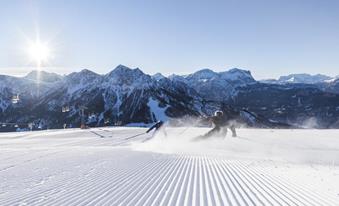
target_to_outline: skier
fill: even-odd
[[[146,133],[148,133],[152,131],[153,129],[154,131],[154,132],[151,137],[144,139],[143,142],[145,142],[153,138],[158,132],[158,131],[162,131],[165,137],[166,135],[167,137],[167,134],[164,128],[164,122],[160,120],[160,121],[157,122],[153,125],[145,132],[138,134],[125,138],[125,140],[132,139],[142,135]]]
[[[237,136],[233,119],[232,119],[226,115],[221,111],[219,111],[219,110],[214,113],[214,116],[206,118],[213,123],[214,127],[213,129],[208,132],[204,135],[198,138],[200,139],[202,138],[203,139],[208,138],[214,136],[223,137],[225,138],[227,134],[227,129],[229,128],[232,132],[232,136],[235,137]]]
[[[163,136],[167,136],[167,134],[164,127],[164,122],[160,120],[160,121],[157,122],[149,128],[146,132],[147,133],[148,133],[154,129],[154,133],[153,133],[152,137],[156,135],[155,134],[159,132],[160,131],[165,135]]]

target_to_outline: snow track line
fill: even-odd
[[[144,188],[146,184],[150,182],[156,174],[160,175],[162,175],[158,173],[163,171],[158,171],[158,168],[161,168],[169,164],[170,160],[167,160],[163,162],[158,161],[149,168],[149,170],[144,170],[145,174],[141,173],[141,172],[136,175],[132,178],[128,178],[128,180],[126,180],[124,185],[125,187],[113,196],[111,196],[111,200],[114,200],[109,202],[109,205],[126,205],[126,201],[129,202],[133,199],[132,194],[140,192],[140,189]]]
[[[185,172],[184,175],[184,181],[181,185],[180,189],[178,190],[178,194],[176,200],[176,205],[183,205],[183,202],[185,197],[184,195],[188,193],[187,191],[188,179],[189,179],[188,175],[192,169],[192,157],[187,157],[189,162],[188,163],[188,167]]]
[[[167,165],[161,165],[161,168],[160,168],[147,176],[150,176],[146,178],[142,181],[144,183],[137,188],[135,194],[133,194],[133,192],[128,195],[129,199],[126,198],[124,202],[123,200],[120,204],[125,205],[142,205],[141,201],[146,198],[148,193],[152,190],[154,186],[160,182],[163,178],[163,174],[166,174],[166,171],[173,167],[173,160],[169,160],[166,164]],[[155,180],[153,181],[148,181],[150,180]],[[131,200],[130,196],[132,196]],[[162,172],[164,173],[159,173]]]
[[[265,187],[268,186],[257,180],[261,177],[259,175],[247,174],[245,174],[245,172],[239,169],[235,170],[237,174],[236,173],[237,176],[241,175],[246,180],[241,180],[245,182],[245,184],[249,184],[248,183],[253,186],[258,193],[262,195],[261,196],[265,198],[266,202],[267,200],[270,205],[277,205],[275,204],[282,205],[291,205],[283,199],[279,198],[279,195],[277,195],[277,191],[273,190],[269,187]],[[233,170],[235,169],[230,169]]]
[[[262,162],[252,166],[249,161],[229,160],[222,157],[191,155],[170,155],[147,153],[131,152],[112,159],[103,155],[99,162],[92,158],[89,163],[81,162],[82,168],[78,173],[68,173],[64,175],[59,175],[45,182],[46,187],[39,185],[32,187],[30,191],[22,191],[18,193],[1,193],[0,206],[6,206],[24,204],[38,206],[65,205],[69,206],[82,205],[126,205],[130,206],[147,205],[176,205],[214,205],[218,206],[227,205],[308,205],[335,205],[335,199],[313,191],[310,186],[299,185],[293,182],[293,178],[287,179],[274,173],[274,166],[264,167]],[[109,153],[113,157],[122,153]],[[77,169],[77,164],[72,166]]]
[[[32,193],[33,192],[31,192],[27,194],[23,197],[21,199],[27,200],[31,200],[31,198],[27,199],[24,199],[24,197],[30,197],[34,198],[34,196],[32,197],[33,194],[41,194],[42,191],[40,190],[38,190]],[[71,181],[73,182],[70,182],[69,186],[74,186],[71,188],[78,188],[76,187],[83,184],[83,182],[77,182]],[[59,186],[57,187],[61,186],[63,186],[61,185],[65,183],[61,181],[59,183],[61,184],[56,184]],[[75,197],[79,195],[78,190],[74,196]],[[69,191],[68,194],[66,197],[69,197],[70,195]],[[52,203],[53,206],[56,201]],[[90,183],[92,183],[92,181],[94,181],[93,179]],[[88,182],[85,183],[87,184],[89,183]],[[45,203],[42,205],[46,205]],[[13,204],[8,204],[11,205]]]
[[[184,163],[185,163],[184,159],[181,159],[181,163],[179,168],[175,171],[173,171],[173,176],[166,186],[163,196],[158,196],[159,199],[157,201],[161,202],[157,205],[165,205],[165,202],[168,202],[171,197],[170,195],[172,194],[174,188],[173,186],[176,182],[177,179],[180,174],[181,170],[183,169],[185,165]]]
[[[227,174],[222,171],[222,170],[221,166],[219,164],[215,164],[216,166],[215,168],[219,175],[219,177],[222,183],[223,189],[227,198],[227,203],[228,201],[229,205],[240,205],[240,204],[237,198],[236,199],[235,191],[231,189],[230,180],[228,180],[226,175],[223,174]]]
[[[112,131],[107,129],[97,128],[100,130],[106,132],[112,133]]]
[[[200,156],[198,159],[198,169],[199,173],[198,171],[199,179],[198,177],[199,185],[199,205],[207,205],[207,201],[206,197],[205,193],[206,195],[205,186],[203,176],[202,168],[200,159],[202,158]]]
[[[186,158],[183,159],[184,163],[182,169],[177,174],[175,178],[177,180],[176,182],[172,182],[172,189],[170,190],[168,198],[164,199],[165,200],[164,204],[167,205],[174,205],[175,203],[176,197],[179,191],[178,187],[179,188],[180,186],[178,185],[182,184],[185,170],[186,170],[188,166],[187,162],[188,163]]]
[[[262,181],[265,181],[266,185],[267,183],[269,187],[280,190],[280,191],[288,194],[289,196],[292,195],[295,199],[302,199],[308,203],[306,204],[314,204],[307,199],[313,197],[304,197],[305,193],[304,194],[299,191],[295,191],[295,189],[293,186],[287,185],[287,182],[282,182],[276,178],[270,178],[269,171],[262,171],[256,170],[253,168],[250,170],[249,170],[245,168],[246,171],[251,173],[258,174],[267,174],[263,177],[261,177]],[[239,163],[235,163],[240,167],[247,167]],[[292,190],[293,188],[293,193],[295,194],[290,194],[289,190]],[[300,202],[300,200],[299,201],[300,203],[305,204],[305,202]],[[318,201],[316,200],[311,200],[316,202]],[[312,193],[314,192],[309,191]],[[262,176],[264,175],[259,175]]]
[[[258,174],[258,170],[254,169],[249,170],[245,170],[249,173],[252,173],[258,176],[261,180],[266,182],[268,184],[267,187],[269,188],[273,188],[287,194],[284,195],[292,198],[293,196],[294,200],[299,202],[299,204],[298,203],[293,203],[296,205],[300,205],[300,204],[307,205],[324,205],[322,204],[328,205],[321,201],[326,201],[322,199],[319,203],[319,198],[315,198],[314,195],[320,195],[312,191],[305,192],[302,190],[298,190],[295,186],[291,186],[292,182],[290,181],[286,181],[282,182],[281,179],[285,179],[281,177],[272,178],[271,176],[273,175],[268,175],[269,173],[265,171],[259,171],[259,173],[267,173],[266,174],[263,178],[262,175]],[[236,164],[241,165],[241,162]],[[311,195],[309,194],[313,194],[313,196]]]
[[[212,167],[212,164],[210,160],[209,159],[205,159],[205,161],[208,167],[209,172],[209,176],[211,180],[213,191],[214,194],[216,194],[216,205],[223,205],[221,204],[225,201],[226,202],[225,198],[222,197],[223,195],[221,191],[223,191],[222,190],[218,181],[216,173],[214,171],[215,166],[213,165]]]
[[[182,161],[182,157],[179,157],[176,161],[176,162],[175,166],[172,166],[172,170],[169,170],[169,175],[165,182],[156,196],[153,201],[154,202],[149,205],[155,206],[156,205],[161,205],[161,203],[164,199],[169,193],[168,190],[171,186],[172,185],[174,180],[178,173],[180,171],[184,164],[184,161]]]
[[[25,156],[28,154],[31,154],[31,152],[28,152],[18,155],[8,157],[1,159],[0,158],[0,162],[7,161],[7,160],[11,160]]]
[[[268,192],[268,195],[263,193],[266,190],[265,189],[262,189],[262,187],[245,176],[243,176],[242,181],[246,183],[246,185],[255,198],[258,202],[258,205],[260,202],[260,205],[273,205],[272,201],[273,202],[277,202],[276,201]],[[276,203],[279,204],[279,203],[280,202]],[[261,199],[262,198],[264,199]]]
[[[119,178],[118,182],[115,183],[114,187],[109,188],[106,192],[106,194],[110,194],[111,193],[116,194],[115,190],[123,189],[125,188],[127,183],[131,181],[129,180],[140,176],[137,175],[141,175],[140,172],[141,171],[147,171],[152,169],[149,167],[155,166],[153,165],[156,161],[157,160],[153,160],[147,163],[148,164],[143,163],[140,165],[144,165],[140,168],[136,168],[131,174],[126,176],[126,174],[120,178]],[[104,197],[96,202],[95,204],[104,204],[112,198],[113,197],[109,195],[105,197]]]
[[[6,167],[0,168],[0,173],[6,171],[6,170],[14,168],[18,166],[22,166],[24,164],[29,163],[33,161],[37,161],[50,156],[56,154],[61,153],[59,150],[58,152],[54,152],[43,155],[39,155],[38,157],[31,159],[26,160],[21,162],[14,165],[4,166]]]
[[[153,199],[153,202],[156,197],[157,197],[157,194],[161,188],[164,188],[164,184],[168,181],[167,180],[172,174],[171,172],[176,169],[180,165],[181,161],[175,161],[173,165],[172,163],[169,168],[166,171],[162,177],[160,174],[156,181],[154,181],[152,185],[144,192],[137,202],[132,201],[127,204],[128,205],[150,205]],[[136,200],[138,196],[135,196],[135,198]]]
[[[92,188],[90,187],[96,180],[96,178],[88,180],[87,181],[84,177],[81,182],[80,180],[79,182],[73,181],[68,185],[66,186],[71,186],[71,188],[75,188],[72,190],[67,192],[67,195],[62,199],[57,199],[50,203],[51,205],[55,205],[57,202],[58,204],[57,205],[73,205],[74,203],[75,202],[80,200],[76,197],[79,197],[80,199],[79,195],[86,191],[88,192],[88,188],[91,188],[92,191]],[[117,172],[122,170],[120,169],[111,169],[113,170],[102,172],[97,172],[92,174],[95,176],[100,177],[100,175],[114,175],[116,171]],[[126,174],[120,174],[122,177]],[[61,183],[60,185],[62,188],[62,182],[59,183]],[[48,205],[45,203],[41,205]],[[104,181],[104,179],[101,179],[101,181]],[[64,194],[60,194],[59,196],[62,195]],[[106,184],[108,184],[107,181]]]
[[[106,206],[117,205],[136,206],[145,205],[156,206],[160,205],[179,206],[186,206],[190,205],[205,206],[213,205],[248,206],[266,205],[279,206],[331,206],[339,205],[338,188],[335,183],[338,178],[338,169],[336,165],[328,166],[326,161],[335,160],[337,150],[327,150],[328,144],[323,142],[325,137],[318,140],[319,144],[305,140],[297,134],[296,142],[307,141],[302,148],[291,148],[292,152],[301,152],[307,156],[305,164],[302,157],[301,162],[279,157],[274,155],[285,155],[283,150],[272,151],[272,158],[256,150],[245,154],[245,149],[252,147],[264,147],[281,142],[283,149],[289,149],[291,144],[288,137],[274,139],[277,132],[283,132],[278,135],[287,135],[286,131],[282,130],[275,132],[263,130],[248,131],[247,141],[230,140],[226,142],[208,141],[204,144],[192,143],[186,146],[193,148],[177,147],[173,144],[159,145],[167,141],[143,142],[150,138],[149,134],[136,136],[145,129],[107,129],[95,128],[88,130],[83,130],[31,133],[27,137],[9,138],[0,139],[0,206],[24,205],[43,206],[65,205],[69,206],[94,205]],[[319,163],[325,164],[315,168],[310,168],[308,160],[315,154],[319,153]],[[180,131],[173,129],[172,136],[179,136]],[[333,131],[327,131],[324,136],[331,135]],[[256,141],[255,136],[262,134]],[[207,147],[200,151],[200,146]],[[139,147],[133,144],[144,144]],[[159,150],[164,146],[164,152]],[[195,129],[192,129],[192,137]]]
[[[145,175],[144,174],[145,178],[141,178],[141,180],[134,180],[140,183],[137,186],[135,191],[127,190],[124,191],[125,195],[124,200],[120,200],[121,198],[118,199],[113,202],[110,202],[110,204],[118,203],[120,204],[127,205],[126,199],[130,203],[133,199],[134,198],[130,196],[135,193],[137,193],[134,195],[139,195],[137,194],[144,190],[145,190],[145,186],[150,183],[150,180],[153,180],[155,175],[161,175],[161,170],[158,170],[158,168],[162,169],[166,169],[163,166],[164,162],[163,164],[159,164],[155,165],[156,170],[149,173]],[[164,163],[168,166],[172,165],[171,164],[171,161],[174,161],[172,160],[168,160]],[[135,182],[132,183],[135,184]]]
[[[232,168],[229,168],[232,172],[233,173],[239,177],[247,186],[251,185],[259,193],[267,200],[269,204],[274,205],[278,204],[279,205],[290,205],[289,203],[284,200],[280,201],[277,198],[280,196],[277,196],[275,191],[272,190],[268,187],[263,186],[257,179],[259,178],[259,176],[253,175],[244,175],[243,171],[236,170]],[[231,164],[234,165],[234,164],[235,163]]]
[[[99,193],[106,187],[112,186],[113,183],[118,183],[112,188],[117,189],[119,184],[120,185],[119,181],[126,179],[126,173],[128,174],[132,174],[140,170],[140,169],[144,169],[148,167],[149,166],[149,162],[142,167],[143,163],[146,163],[144,162],[139,162],[141,163],[137,164],[135,169],[131,170],[130,171],[131,168],[120,169],[112,170],[107,170],[104,172],[98,172],[93,174],[92,176],[98,177],[91,180],[85,182],[81,182],[77,185],[81,186],[80,191],[76,189],[73,190],[72,195],[67,200],[67,198],[62,201],[59,205],[65,204],[66,205],[85,205],[88,204],[89,200],[85,200],[88,201],[86,204],[82,201],[85,201],[80,197],[73,201],[71,201],[73,198],[78,197],[80,192],[83,195],[87,194],[87,195],[91,197],[95,197],[94,201],[99,197],[95,195],[97,194],[101,194]],[[112,176],[117,178],[115,179],[116,178],[110,179],[114,182],[110,182],[106,181],[106,179],[102,179],[102,176]],[[98,181],[102,182],[102,184],[97,184],[96,187],[91,187],[92,184]],[[140,166],[142,168],[137,168]],[[78,188],[76,187],[71,187],[74,188]],[[52,206],[55,203],[53,202]]]
[[[192,179],[194,178],[193,174],[195,166],[196,166],[196,158],[193,157],[193,161],[192,159],[191,164],[190,172],[188,176],[187,185],[187,192],[186,190],[184,198],[183,200],[183,204],[181,205],[189,205],[190,202],[191,204],[193,197],[192,199],[193,193],[193,183]]]
[[[100,134],[94,131],[88,131],[102,138],[105,138],[106,136]]]
[[[19,198],[19,202],[35,205],[50,205],[46,202],[52,201],[51,204],[68,205],[90,205],[94,204],[105,205],[119,204],[124,205],[158,205],[159,201],[167,205],[206,205],[225,205],[223,204],[233,205],[329,205],[327,203],[333,204],[333,202],[323,203],[324,199],[317,199],[311,195],[305,196],[293,187],[284,185],[279,181],[271,179],[271,175],[262,175],[270,171],[262,171],[246,167],[244,163],[236,161],[232,162],[209,157],[194,157],[190,156],[174,157],[167,158],[159,155],[161,158],[155,158],[151,161],[141,162],[135,166],[133,172],[129,168],[98,171],[90,175],[97,178],[88,180],[84,178],[80,181],[73,181],[67,186],[74,188],[73,192],[68,191],[62,200],[54,199],[59,197],[63,194],[62,190],[37,190]],[[110,176],[115,177],[109,182],[105,181],[101,176]],[[10,205],[14,202],[8,201],[0,201],[1,205]],[[200,200],[196,199],[199,186],[202,195]],[[93,197],[89,200],[80,198],[79,193],[88,197]],[[91,185],[98,181],[102,183],[93,188]],[[231,195],[234,198],[243,201],[241,203],[230,199]],[[242,196],[241,193],[247,193],[248,197]],[[147,173],[145,174],[140,173],[141,170]],[[55,185],[60,185],[64,182],[60,182]],[[119,161],[113,164],[119,164]]]
[[[212,199],[213,197],[211,196],[212,192],[212,190],[210,184],[209,175],[207,173],[206,165],[204,161],[205,158],[203,157],[201,161],[202,161],[202,165],[205,183],[206,192],[207,196],[207,204],[210,205],[215,205],[215,203],[214,199]]]
[[[279,176],[269,175],[265,176],[270,179],[279,183],[279,186],[285,187],[285,190],[292,189],[293,189],[298,193],[294,193],[296,194],[301,198],[305,200],[311,204],[314,204],[306,199],[310,199],[310,201],[313,201],[321,205],[325,203],[319,202],[319,198],[314,196],[315,195],[320,196],[319,195],[328,197],[325,199],[321,199],[322,201],[327,202],[327,204],[333,205],[337,205],[337,202],[331,198],[325,193],[326,194],[320,194],[313,191],[309,188],[316,188],[316,186],[312,185],[313,186],[302,187],[299,185],[295,184],[293,180],[288,180],[285,178]],[[266,170],[258,169],[253,168],[252,171],[255,172],[267,173],[267,171]],[[282,182],[282,179],[284,179],[287,181]],[[314,194],[314,195],[310,195],[310,194]]]
[[[244,205],[249,205],[250,202],[252,206],[256,204],[252,200],[247,193],[241,191],[245,191],[243,187],[239,182],[228,169],[225,165],[221,164],[222,171],[225,172],[226,175],[231,184],[231,190],[233,190],[235,195],[236,195],[235,198],[237,201],[241,201],[241,204],[240,202],[237,204]]]
[[[24,134],[26,135],[21,135],[10,137],[0,137],[0,140],[6,139],[7,140],[14,140],[27,137],[31,135],[32,134]]]
[[[252,176],[258,176],[258,178],[256,178],[258,182],[258,185],[262,185],[269,189],[275,196],[283,201],[288,204],[296,205],[300,205],[300,204],[304,205],[305,203],[297,198],[296,195],[292,194],[289,192],[285,190],[280,186],[276,182],[270,181],[264,178],[261,178],[262,175],[257,174],[246,170],[239,169],[238,171],[239,171],[243,172],[243,175],[250,176],[252,179]],[[288,200],[289,203],[286,202],[285,199]],[[277,189],[280,188],[281,190]]]
[[[213,172],[216,178],[222,200],[223,203],[226,203],[226,201],[228,205],[234,205],[231,202],[230,198],[231,194],[229,194],[229,188],[225,187],[227,185],[223,180],[223,176],[219,169],[217,163],[216,165],[213,159],[209,161],[211,162],[209,163],[214,163]]]
[[[118,179],[112,179],[112,182],[103,182],[95,187],[91,187],[90,189],[85,189],[87,188],[83,187],[85,191],[86,196],[90,196],[95,197],[93,200],[79,199],[76,201],[68,204],[71,205],[85,205],[94,204],[94,202],[99,201],[100,201],[100,197],[103,198],[105,194],[109,194],[111,193],[107,192],[107,189],[112,187],[112,183],[115,187],[114,186],[111,192],[113,192],[119,187],[116,185],[121,185],[121,181],[126,179],[126,174],[128,177],[128,171],[118,171],[117,174],[115,174],[111,172],[107,172],[107,174],[114,175],[118,176]],[[145,169],[150,166],[147,164],[146,163],[146,167],[142,168]],[[115,185],[113,184],[117,182],[119,184]],[[105,193],[101,190],[105,190],[106,189]],[[137,171],[140,169],[137,169],[133,171]],[[75,193],[76,194],[77,194],[76,190]],[[140,165],[137,166],[141,166],[141,163]]]

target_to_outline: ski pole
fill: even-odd
[[[185,128],[184,129],[183,131],[178,134],[181,135],[189,129],[189,126]]]
[[[145,134],[145,132],[135,135],[125,138],[125,140],[128,140],[139,136]]]

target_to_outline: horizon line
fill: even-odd
[[[97,72],[87,67],[63,67],[47,66],[41,67],[40,71],[48,72],[49,73],[53,73],[62,76],[66,76],[74,72],[81,72],[81,71],[86,69],[100,75],[104,75],[107,74],[119,66],[123,66],[127,67],[131,69],[139,69],[146,74],[151,75],[151,76],[156,74],[159,73],[165,76],[165,77],[169,77],[171,75],[180,75],[180,76],[192,74],[205,69],[209,69],[213,71],[218,73],[219,72],[228,71],[235,68],[241,70],[250,71],[251,75],[255,80],[252,70],[245,69],[243,68],[233,67],[227,68],[222,71],[217,71],[207,67],[198,69],[192,72],[188,73],[169,73],[167,74],[160,72],[157,71],[153,73],[145,73],[144,70],[139,67],[133,67],[127,66],[123,64],[118,64],[118,65],[113,68],[114,69],[109,70],[105,73]],[[21,66],[17,67],[0,67],[0,75],[4,75],[8,76],[19,77],[19,78],[24,77],[33,71],[37,71],[38,69],[36,67],[30,66],[27,67]],[[329,75],[330,74],[321,73],[317,73],[297,72],[299,73],[295,73],[283,74],[276,77],[264,78],[258,78],[258,80],[263,80],[276,79],[276,80],[283,76],[286,76],[294,74],[306,74],[314,76],[317,75],[324,75],[333,78],[335,78],[339,76],[339,74]],[[5,74],[1,71],[5,69],[7,70],[11,70],[15,69],[16,72],[10,73],[6,72]],[[53,69],[63,70],[66,72],[54,71],[53,71]],[[71,72],[70,69],[74,69]]]

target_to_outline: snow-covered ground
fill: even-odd
[[[238,139],[228,136],[225,140],[217,139],[192,142],[191,138],[207,132],[208,128],[167,128],[168,138],[159,133],[153,140],[146,141],[151,134],[132,136],[145,132],[146,128],[97,128],[86,130],[74,129],[0,134],[0,205],[152,205],[321,205],[339,205],[339,130],[282,130],[242,129],[238,130]]]

